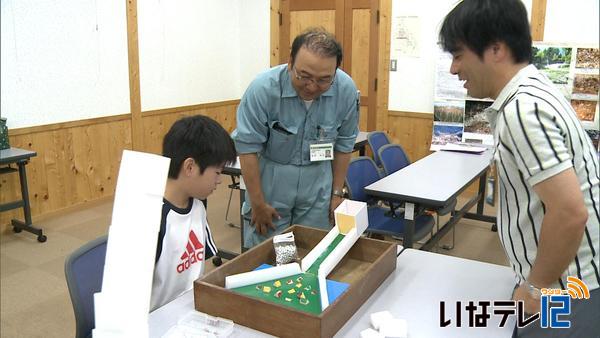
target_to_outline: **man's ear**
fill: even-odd
[[[510,49],[506,44],[505,42],[500,41],[496,41],[490,45],[491,54],[494,60],[494,61],[498,62],[501,61],[505,61],[509,59],[512,59],[512,54]]]

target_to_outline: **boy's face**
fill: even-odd
[[[203,173],[200,173],[200,168],[195,162],[194,165],[193,173],[190,177],[189,184],[189,192],[191,196],[197,199],[206,199],[217,187],[217,185],[221,183],[221,173],[223,169],[223,165],[219,166],[210,166],[205,169]]]

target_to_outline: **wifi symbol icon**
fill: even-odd
[[[589,299],[590,295],[589,290],[587,286],[584,282],[577,278],[572,276],[567,276],[567,291],[571,298],[576,299]]]

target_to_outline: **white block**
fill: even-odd
[[[380,327],[379,332],[386,337],[393,338],[407,338],[407,324],[406,320],[402,319],[397,319],[395,318],[393,319],[382,322]]]
[[[382,312],[377,312],[370,315],[371,324],[375,330],[379,330],[383,322],[388,321],[394,319],[393,315],[388,311],[380,311]]]
[[[384,336],[377,331],[370,328],[367,329],[360,332],[360,337],[363,338],[384,338]]]

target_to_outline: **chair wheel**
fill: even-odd
[[[212,261],[213,265],[217,267],[221,266],[222,265],[222,261],[221,257],[217,256],[212,259]]]
[[[22,229],[17,227],[13,227],[13,232],[18,233],[22,232]]]
[[[42,242],[40,243],[46,242],[47,238],[47,236],[43,235],[39,235],[37,238],[38,242]]]

